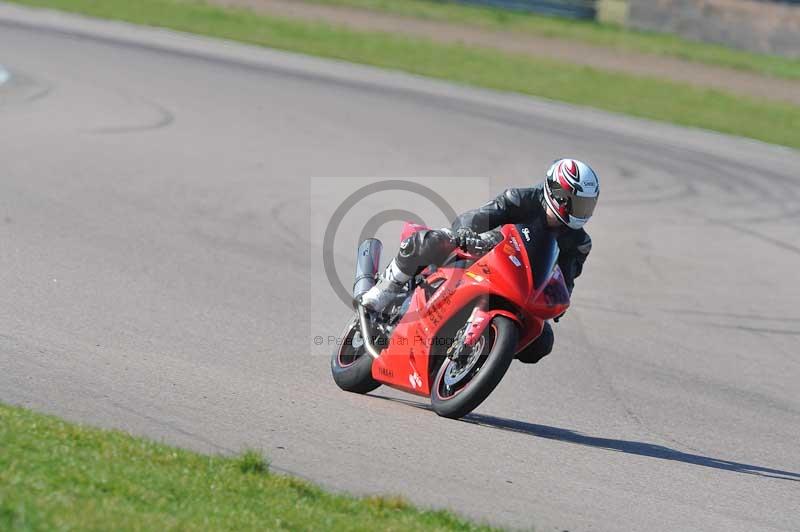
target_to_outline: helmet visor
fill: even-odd
[[[597,203],[597,197],[589,197],[576,195],[572,195],[568,209],[571,216],[581,219],[587,219],[591,217]]]

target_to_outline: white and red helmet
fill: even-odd
[[[579,229],[589,220],[593,213],[599,197],[599,181],[595,172],[585,163],[572,159],[559,159],[548,170],[544,185],[544,197],[547,204],[560,221],[572,229]]]

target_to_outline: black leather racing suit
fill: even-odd
[[[546,222],[546,206],[543,195],[543,185],[529,188],[510,188],[480,208],[463,213],[453,223],[452,229],[468,228],[478,233],[489,233],[486,237],[492,245],[500,241],[499,234],[493,231],[504,224],[529,223],[537,218],[542,223]],[[414,234],[402,242],[396,260],[399,269],[412,277],[421,269],[431,264],[440,265],[455,248],[451,235],[441,230],[425,230]],[[558,263],[564,276],[567,287],[571,293],[574,286],[574,280],[581,274],[584,263],[591,249],[591,239],[583,229],[573,230],[563,225],[558,231],[557,241],[560,249]],[[551,325],[546,323],[542,334],[516,357],[525,363],[536,363],[552,350],[554,337]]]

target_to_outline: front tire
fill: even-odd
[[[366,351],[358,329],[358,317],[354,316],[348,323],[339,339],[339,344],[334,349],[331,359],[331,371],[334,381],[342,390],[355,393],[365,394],[377,388],[382,384],[372,378],[372,358]]]
[[[450,358],[446,358],[437,373],[431,389],[431,400],[434,411],[441,416],[454,419],[461,418],[479,406],[491,393],[500,382],[513,360],[518,341],[519,332],[515,323],[507,317],[496,316],[473,347],[481,350],[474,354],[475,360],[468,363],[465,370],[460,370]]]

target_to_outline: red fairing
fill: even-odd
[[[410,222],[405,222],[402,231],[400,240],[402,241],[413,235],[415,233],[420,231],[429,229],[429,227],[423,225],[417,224]]]
[[[433,368],[432,348],[443,342],[437,336],[447,323],[466,308],[472,309],[470,326],[467,331],[467,341],[474,341],[496,315],[504,315],[519,323],[521,333],[517,350],[527,345],[540,335],[545,321],[563,313],[569,307],[569,296],[562,274],[556,265],[548,281],[539,283],[540,289],[536,289],[527,251],[515,226],[507,225],[502,228],[504,240],[489,253],[466,268],[448,266],[440,268],[426,279],[428,286],[442,283],[428,299],[422,286],[415,290],[408,310],[395,329],[390,340],[372,366],[372,376],[380,382],[418,395],[429,395]],[[403,231],[403,239],[426,227],[407,223]]]

